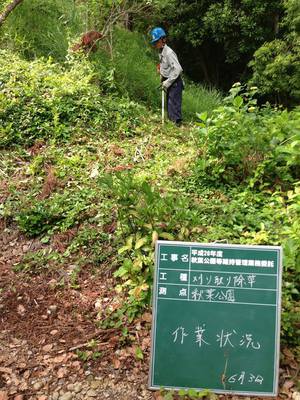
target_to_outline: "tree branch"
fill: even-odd
[[[4,10],[0,15],[0,26],[2,25],[8,16],[23,0],[13,0],[8,4]]]

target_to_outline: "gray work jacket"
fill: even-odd
[[[183,71],[183,70],[179,62],[176,54],[170,47],[165,44],[162,50],[159,54],[160,66],[160,73],[162,77],[167,79],[163,82],[164,87],[169,88],[179,76]]]

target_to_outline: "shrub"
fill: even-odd
[[[53,233],[55,230],[60,231],[65,231],[81,221],[88,212],[96,197],[96,193],[89,189],[83,189],[80,191],[73,191],[75,192],[66,191],[62,193],[57,193],[48,199],[35,201],[28,205],[22,208],[16,217],[20,230],[27,234],[30,237],[36,237],[42,234],[49,233]]]
[[[253,60],[248,64],[253,70],[253,75],[249,84],[258,86],[262,95],[268,96],[270,98],[277,104],[295,104],[299,103],[300,95],[300,64],[299,60],[300,54],[300,44],[292,46],[290,41],[286,41],[277,39],[271,42],[266,43],[255,52]]]
[[[299,37],[300,29],[300,4],[298,0],[285,0],[283,3],[285,11],[285,15],[281,24],[281,35],[273,41],[265,43],[255,51],[253,59],[248,65],[253,68],[253,74],[250,81],[250,85],[256,85],[260,87],[260,92],[265,96],[280,104],[290,105],[288,106],[299,104],[300,96],[300,41]]]
[[[17,144],[31,145],[36,139],[45,139],[66,140],[79,128],[103,130],[132,134],[139,123],[139,118],[142,108],[136,104],[125,99],[118,99],[103,96],[97,87],[93,82],[94,76],[91,65],[84,59],[80,60],[74,59],[62,66],[54,63],[50,60],[46,61],[41,59],[31,62],[25,61],[9,53],[1,51],[0,59],[0,147],[5,147]]]
[[[269,185],[279,184],[284,186],[292,183],[299,173],[300,169],[300,160],[299,156],[300,136],[299,126],[300,110],[289,112],[272,108],[267,105],[261,108],[256,107],[256,101],[252,98],[257,88],[253,88],[243,94],[241,85],[237,85],[231,89],[230,94],[225,101],[224,105],[213,111],[210,119],[205,113],[199,116],[201,120],[199,132],[200,152],[201,156],[197,164],[196,174],[202,181],[226,184],[248,183],[250,179],[252,186],[258,183]]]

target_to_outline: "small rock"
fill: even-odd
[[[57,309],[57,305],[50,305],[47,311],[48,314],[52,314],[56,313]]]
[[[52,400],[58,400],[59,398],[59,393],[58,392],[54,392],[52,395]]]
[[[80,383],[76,383],[78,384],[74,384],[73,390],[75,393],[79,393],[81,391],[82,387]]]
[[[44,385],[43,382],[35,382],[33,386],[33,389],[36,391],[40,390]]]
[[[58,332],[58,330],[52,330],[50,333],[50,335],[55,336]]]
[[[294,400],[300,400],[300,392],[295,391],[294,393],[293,391],[292,398]]]
[[[25,315],[26,310],[24,306],[21,304],[19,304],[17,308],[18,315],[19,313],[21,316]]]
[[[59,400],[71,400],[73,398],[73,394],[71,392],[67,392],[65,393],[61,396]]]
[[[50,344],[43,346],[43,350],[44,352],[48,352],[52,349],[53,345],[54,344]]]
[[[101,386],[102,382],[98,380],[95,380],[91,382],[90,387],[93,389],[97,389]]]
[[[97,395],[98,395],[96,391],[92,389],[91,389],[87,391],[86,395],[89,397],[97,397]]]

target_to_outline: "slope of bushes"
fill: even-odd
[[[109,133],[131,135],[139,124],[141,113],[146,114],[146,110],[125,98],[116,98],[109,96],[103,96],[99,88],[101,81],[96,86],[93,82],[94,76],[91,64],[84,59],[70,61],[62,65],[41,59],[33,61],[26,61],[8,52],[0,51],[0,147],[4,147],[17,144],[31,145],[37,139],[47,139],[64,140],[69,138],[77,132],[95,131],[99,134]]]

